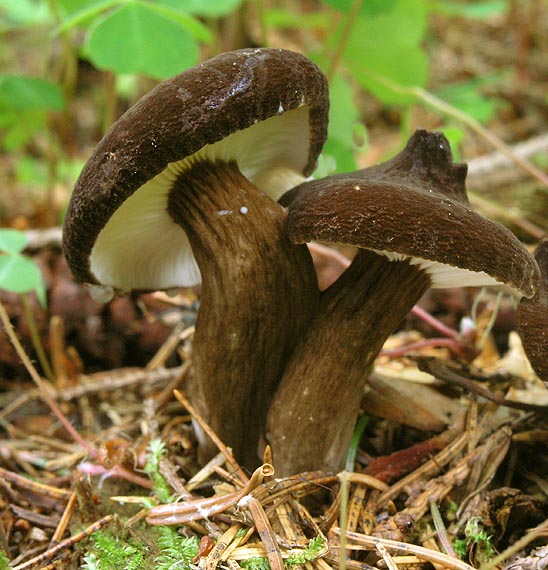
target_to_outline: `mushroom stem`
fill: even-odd
[[[190,399],[220,438],[229,446],[242,465],[251,469],[258,464],[258,440],[264,429],[267,408],[290,354],[306,328],[316,309],[319,295],[314,267],[306,246],[293,244],[286,236],[283,228],[286,215],[284,209],[253,185],[240,171],[235,162],[213,162],[202,160],[178,176],[169,199],[168,210],[172,218],[187,234],[202,275],[201,307],[197,319],[193,348],[194,372],[188,390]],[[216,452],[211,441],[203,439],[200,443],[202,460]]]
[[[273,449],[275,469],[278,476],[285,476],[304,471],[319,469],[338,471],[342,468],[354,426],[358,416],[361,397],[368,374],[385,341],[416,302],[430,286],[430,278],[423,272],[406,261],[389,261],[381,255],[360,249],[352,263],[336,282],[323,292],[317,315],[292,356],[272,403],[267,420],[267,438]]]

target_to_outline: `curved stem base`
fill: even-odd
[[[316,469],[338,471],[343,467],[345,457],[359,411],[360,400],[368,374],[385,341],[429,286],[429,277],[403,260],[394,262],[374,253],[360,250],[350,266],[340,278],[323,293],[318,313],[301,342],[293,353],[270,409],[267,421],[267,438],[273,449],[276,472],[279,477]]]

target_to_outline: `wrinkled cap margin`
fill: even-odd
[[[507,228],[480,215],[471,209],[465,188],[466,164],[453,164],[449,144],[442,134],[419,130],[412,137],[403,151],[387,162],[352,173],[338,175],[303,183],[281,199],[289,206],[286,226],[290,237],[296,244],[314,240],[349,245],[372,250],[392,260],[406,259],[428,273],[433,287],[439,288],[464,286],[505,285],[518,296],[532,297],[539,285],[538,266],[521,243]]]
[[[243,174],[262,190],[275,199],[311,174],[326,137],[328,106],[327,82],[321,71],[302,55],[282,49],[246,49],[219,55],[160,84],[129,109],[108,131],[81,172],[69,204],[64,225],[64,253],[77,280],[117,291],[167,289],[198,284],[200,276],[184,231],[174,223],[167,212],[167,197],[174,180],[196,159],[235,161]]]

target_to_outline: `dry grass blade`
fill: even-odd
[[[205,465],[189,480],[185,486],[188,491],[192,491],[202,483],[209,477],[216,472],[217,468],[224,464],[226,462],[226,458],[221,452],[214,457]]]
[[[479,446],[466,455],[458,459],[452,467],[445,473],[435,478],[429,480],[424,484],[420,493],[411,491],[413,497],[408,500],[406,508],[401,512],[409,515],[417,522],[430,508],[432,501],[440,502],[456,487],[460,487],[468,479],[477,471],[478,477],[486,475],[488,481],[489,475],[500,463],[506,454],[510,441],[509,434],[504,428],[492,434]],[[483,478],[481,484],[486,484]],[[474,490],[473,495],[478,491]]]
[[[33,481],[25,477],[4,469],[0,466],[0,476],[4,481],[8,481],[20,487],[35,493],[59,499],[65,499],[70,498],[72,494],[69,490],[61,489],[48,485]]]
[[[264,477],[273,473],[273,468],[269,465],[263,465],[255,470],[248,482],[242,489],[219,497],[212,497],[190,501],[162,505],[151,509],[147,518],[149,524],[157,524],[169,525],[182,524],[203,518],[206,519],[215,514],[221,513],[231,507],[235,506],[245,496],[262,483]]]
[[[231,545],[239,531],[241,530],[242,526],[237,524],[230,527],[218,540],[213,548],[206,557],[204,566],[204,570],[214,570],[223,559],[227,549]]]
[[[27,570],[31,568],[50,561],[62,551],[70,548],[77,543],[86,538],[96,531],[110,523],[114,517],[113,515],[107,515],[91,525],[81,532],[63,541],[39,555],[25,562],[14,567],[13,570]]]
[[[301,498],[317,491],[322,488],[326,488],[338,482],[338,475],[327,475],[322,472],[307,472],[299,475],[288,477],[280,481],[270,481],[253,494],[265,506],[268,504],[276,503],[290,494],[293,498]]]
[[[270,564],[271,570],[284,570],[284,566],[280,550],[275,536],[273,532],[272,527],[259,501],[248,494],[238,502],[238,506],[247,508],[249,510],[257,531],[264,545],[266,551],[266,555]]]
[[[441,565],[451,570],[475,570],[472,566],[439,552],[433,551],[420,546],[361,534],[353,532],[347,531],[344,534],[347,541],[364,547],[370,550],[375,550],[378,544],[384,546],[388,551],[392,551],[415,555],[422,560]],[[338,539],[342,536],[341,529],[337,527],[331,529],[330,534]]]
[[[52,547],[56,544],[60,542],[62,537],[66,530],[71,517],[74,511],[77,499],[77,495],[76,492],[73,492],[68,501],[60,521],[54,533],[50,542],[50,547]]]
[[[136,368],[124,368],[110,371],[109,373],[102,372],[86,375],[81,375],[78,380],[78,385],[66,388],[58,392],[59,399],[66,401],[79,398],[99,392],[113,392],[120,389],[147,384],[152,388],[156,385],[177,380],[185,373],[186,366],[182,365],[173,368],[163,369],[148,370]]]
[[[172,354],[180,343],[184,327],[184,323],[179,323],[174,328],[168,337],[148,363],[146,367],[147,370],[153,370],[164,366],[166,361]],[[191,335],[193,331],[194,327],[190,327],[192,330]]]
[[[386,548],[382,543],[377,543],[375,546],[377,551],[384,561],[386,565],[389,570],[398,570],[398,567],[394,560]]]
[[[390,489],[389,485],[382,481],[370,475],[363,473],[347,472],[348,481],[352,484],[357,484],[377,490],[382,492],[386,492]]]
[[[468,433],[463,433],[434,457],[419,468],[393,485],[379,497],[379,505],[385,504],[396,497],[408,486],[419,479],[428,477],[440,472],[443,466],[447,465],[451,461],[466,447],[468,440]]]
[[[275,509],[276,518],[279,523],[285,537],[285,539],[293,545],[305,546],[308,542],[304,533],[300,527],[296,523],[296,516],[288,502],[285,502],[278,505]]]

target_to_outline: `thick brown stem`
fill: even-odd
[[[415,303],[429,287],[429,278],[422,272],[404,261],[392,262],[377,254],[361,250],[353,262],[337,281],[323,293],[318,312],[307,333],[293,353],[270,409],[267,422],[267,438],[273,449],[276,472],[278,476],[291,475],[299,472],[320,469],[337,471],[343,467],[344,460],[359,411],[359,405],[365,382],[374,361],[385,341]]]
[[[243,177],[235,163],[198,162],[179,177],[170,196],[169,214],[187,233],[202,276],[201,306],[198,317],[193,345],[194,373],[188,389],[190,399],[209,424],[245,467],[252,468],[258,463],[257,448],[260,435],[264,433],[265,418],[270,401],[289,356],[316,310],[319,296],[314,268],[306,246],[296,246],[289,241],[283,231],[285,210]],[[214,453],[211,442],[204,440],[201,444],[202,459]]]

